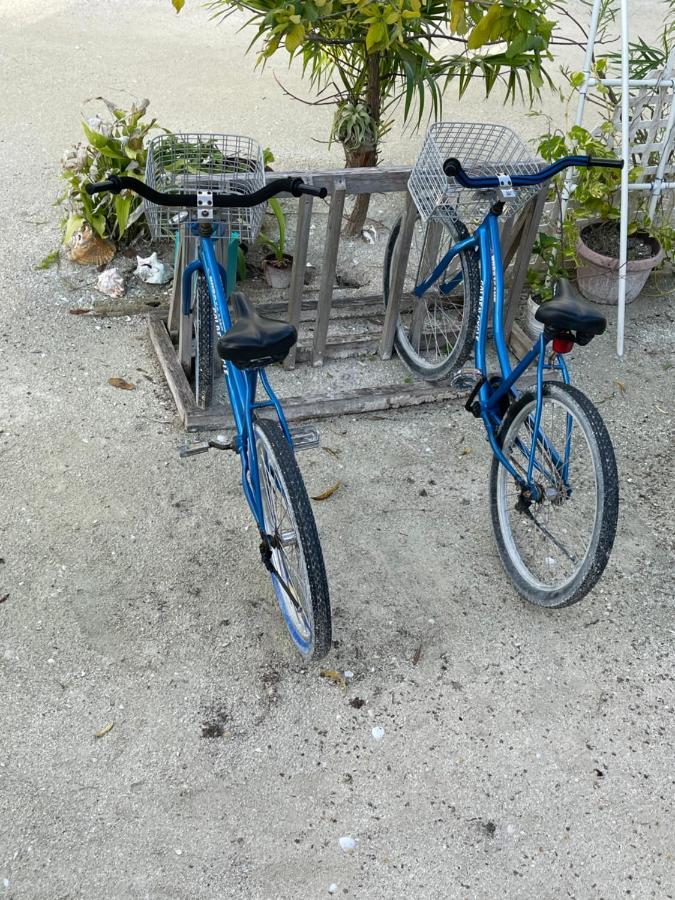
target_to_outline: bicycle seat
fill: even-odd
[[[582,299],[576,288],[567,280],[560,280],[557,285],[555,296],[552,300],[541,304],[535,315],[536,319],[555,331],[564,332],[576,332],[590,340],[593,336],[603,334],[607,324],[604,316],[588,303]]]
[[[229,330],[218,340],[217,351],[220,358],[231,362],[240,369],[261,367],[283,360],[297,340],[297,332],[294,326],[286,322],[271,319],[261,316],[254,308],[242,292],[233,292],[229,298],[236,320]]]

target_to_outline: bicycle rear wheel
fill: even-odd
[[[400,358],[412,372],[429,381],[439,380],[461,367],[471,352],[478,315],[480,284],[479,256],[474,249],[468,249],[455,256],[433,285],[419,298],[413,294],[414,287],[430,276],[451,246],[469,236],[466,228],[459,220],[453,227],[433,219],[424,224],[418,215],[414,227],[395,335],[395,346]],[[392,228],[385,254],[383,296],[385,309],[389,302],[396,248],[400,237],[402,217]]]
[[[328,587],[320,541],[306,489],[293,452],[278,422],[267,419],[254,419],[253,428],[255,436],[265,529],[271,553],[271,578],[280,608],[290,635],[301,654],[307,659],[319,659],[327,653],[331,642],[331,613]]]
[[[605,568],[614,542],[618,513],[618,478],[615,457],[610,438],[599,413],[584,394],[569,385],[546,383],[543,388],[543,407],[532,478],[541,492],[541,500],[531,500],[495,456],[492,461],[490,491],[492,524],[502,564],[520,594],[531,603],[548,608],[564,607],[580,601],[597,582]],[[534,436],[535,394],[527,391],[510,406],[498,438],[505,456],[519,473],[526,477],[530,450]],[[565,444],[569,446],[567,473],[565,469]]]
[[[205,409],[211,404],[213,387],[213,361],[214,319],[208,287],[204,271],[199,271],[196,278],[197,282],[195,295],[193,323],[194,342],[193,340],[194,360],[193,370],[194,376],[194,389],[196,402],[199,407]]]

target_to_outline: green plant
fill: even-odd
[[[258,236],[258,241],[269,248],[274,255],[276,261],[280,263],[284,260],[287,227],[285,215],[278,198],[272,198],[267,202],[276,219],[277,223],[279,237],[276,241],[261,231]],[[273,153],[269,147],[263,148],[263,163],[266,171],[271,171],[271,165],[275,160]]]
[[[134,104],[127,110],[103,98],[96,98],[104,103],[111,117],[105,119],[99,115],[82,120],[82,128],[86,139],[65,152],[62,160],[61,175],[68,187],[59,201],[65,208],[63,241],[68,242],[79,228],[86,223],[101,237],[119,241],[129,241],[145,230],[140,198],[128,191],[123,191],[119,194],[101,193],[92,198],[85,191],[87,183],[104,180],[109,174],[143,176],[147,152],[145,143],[148,134],[156,125],[156,120],[144,121],[149,101],[145,100]]]
[[[275,197],[268,201],[277,222],[278,230],[278,239],[276,241],[261,231],[258,236],[258,241],[271,250],[277,262],[281,263],[284,259],[286,240],[286,221],[284,213],[279,202]]]
[[[453,0],[302,0],[280,4],[277,0],[208,0],[207,5],[218,19],[243,11],[250,15],[248,23],[257,29],[251,44],[259,47],[258,64],[263,64],[278,51],[300,59],[317,103],[337,106],[330,136],[342,144],[347,166],[376,166],[382,139],[392,125],[395,107],[403,104],[403,119],[420,124],[427,108],[433,116],[440,116],[444,91],[452,80],[457,84],[460,98],[474,78],[482,79],[488,95],[498,82],[503,83],[510,99],[527,91],[531,99],[548,78],[544,68],[554,24],[545,14],[557,5],[548,0],[504,0],[500,2]],[[348,234],[360,233],[368,210],[369,195],[358,195],[346,230]],[[184,0],[170,0],[178,12],[184,5]]]

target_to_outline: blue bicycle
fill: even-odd
[[[384,303],[388,306],[394,277],[404,277],[394,342],[399,355],[411,371],[431,381],[457,373],[474,347],[475,370],[466,409],[482,420],[493,455],[489,487],[492,525],[502,565],[520,594],[535,605],[556,608],[579,602],[598,581],[607,563],[615,538],[619,499],[617,467],[610,437],[598,412],[585,395],[571,385],[565,354],[606,331],[605,317],[579,298],[568,281],[559,282],[557,297],[539,307],[536,317],[544,325],[542,334],[522,360],[512,368],[503,325],[505,288],[498,219],[514,215],[551,178],[569,166],[623,166],[618,160],[573,156],[544,167],[510,129],[492,125],[438,123],[430,129],[408,185],[420,215],[412,226],[400,218],[391,233],[384,265]],[[499,372],[489,372],[487,352],[490,309]],[[536,366],[535,389],[519,388],[519,380],[530,366]],[[471,234],[463,221],[480,222]]]
[[[306,659],[323,657],[331,645],[331,610],[323,557],[315,520],[294,452],[294,430],[297,442],[316,443],[310,429],[289,429],[283,409],[269,382],[265,366],[282,361],[298,338],[293,325],[260,316],[242,293],[233,291],[237,266],[239,236],[232,226],[246,221],[245,210],[256,208],[278,194],[326,196],[326,189],[316,189],[295,178],[278,179],[255,191],[241,190],[251,169],[250,156],[222,155],[217,163],[237,192],[221,193],[206,189],[161,192],[132,177],[111,176],[104,182],[87,186],[88,193],[134,191],[155,207],[196,210],[194,221],[183,224],[198,241],[198,256],[183,271],[183,299],[189,310],[195,307],[202,337],[210,333],[213,320],[218,337],[217,352],[222,360],[236,434],[232,443],[221,437],[191,445],[183,455],[214,449],[237,451],[241,462],[243,491],[259,530],[261,559],[270,576],[282,615],[295,646]],[[204,158],[197,159],[183,156],[181,172],[203,174]],[[227,266],[217,260],[215,240],[227,240]],[[210,344],[203,342],[201,365],[211,366]],[[210,149],[206,164],[213,166],[217,149]],[[262,409],[272,409],[274,418],[260,416]],[[257,399],[258,387],[262,386],[265,399]]]

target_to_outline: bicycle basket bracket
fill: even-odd
[[[494,124],[441,122],[430,126],[418,158],[412,170],[408,185],[408,189],[423,220],[435,218],[452,224],[458,220],[469,226],[480,224],[495,200],[503,200],[505,205],[502,217],[507,218],[516,214],[539,191],[538,187],[513,188],[510,184],[510,177],[517,174],[537,174],[545,164],[535,157],[525,143],[508,127]],[[443,162],[449,158],[457,158],[469,176],[494,176],[499,178],[503,188],[474,190],[461,187],[454,178],[446,176],[443,170]]]
[[[250,194],[264,187],[265,179],[262,149],[259,144],[250,138],[236,135],[205,133],[180,133],[157,136],[149,143],[145,179],[150,187],[163,192],[209,192]],[[236,231],[242,240],[253,244],[260,229],[264,212],[264,204],[249,208],[220,208],[213,210],[213,219],[221,223],[218,235],[225,238]],[[180,225],[199,221],[198,209],[159,207],[144,199],[144,210],[154,239],[171,237]]]

